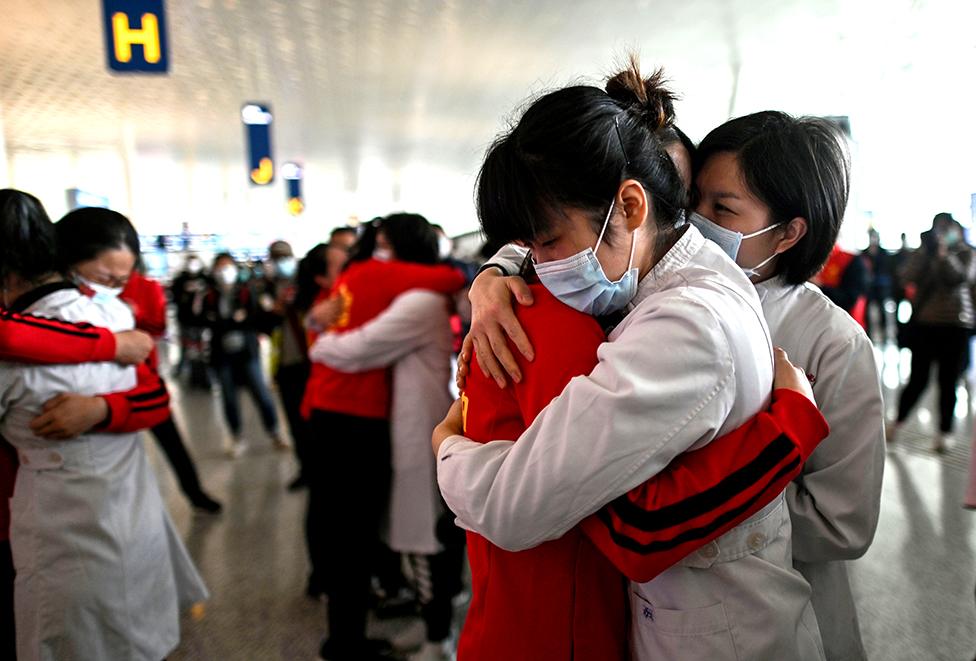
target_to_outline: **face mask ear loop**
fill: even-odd
[[[784,223],[780,222],[767,227],[747,235],[742,235],[742,240],[744,240],[758,236],[774,229]]]
[[[597,241],[596,245],[593,250],[595,254],[602,242],[602,240],[607,229],[615,204],[615,198],[611,203],[610,208],[607,214],[600,234]]]

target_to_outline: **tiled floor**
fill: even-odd
[[[164,494],[213,595],[202,616],[184,616],[183,641],[171,660],[217,660],[314,659],[325,628],[324,605],[303,596],[307,568],[302,533],[305,495],[284,490],[296,467],[290,455],[275,452],[264,435],[253,407],[245,401],[245,421],[250,448],[242,458],[232,461],[221,455],[222,425],[217,394],[173,388],[178,419],[197,462],[205,487],[225,503],[225,513],[215,517],[192,515],[159,451],[150,448]],[[976,578],[974,514],[960,507],[966,479],[972,424],[970,400],[962,387],[956,431],[948,453],[942,457],[929,451],[934,423],[930,392],[888,451],[880,525],[873,546],[864,558],[852,564],[852,575],[864,637],[871,660],[971,660],[976,652]],[[896,389],[907,373],[906,357],[889,348],[878,356],[883,361],[888,410],[893,411]],[[375,623],[374,633],[410,638],[420,632],[408,620]]]

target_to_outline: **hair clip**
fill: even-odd
[[[630,165],[630,160],[627,153],[621,133],[620,133],[618,117],[614,116],[614,125],[617,137],[620,144],[621,150],[625,159],[625,165],[628,166]]]

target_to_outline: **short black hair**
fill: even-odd
[[[93,259],[106,250],[127,249],[137,258],[140,254],[140,242],[136,230],[125,216],[115,211],[96,207],[84,207],[69,212],[55,224],[58,246],[58,255],[62,270],[66,271],[78,264]]]
[[[438,247],[438,236],[433,227],[424,216],[418,214],[401,212],[388,215],[380,222],[379,227],[392,247],[397,260],[425,264],[434,264],[439,262]]]
[[[34,196],[22,191],[13,189],[0,189],[0,280],[13,273],[27,282],[34,282],[57,271],[56,247],[57,243],[54,226],[40,201]]]
[[[850,168],[844,135],[834,123],[818,117],[794,117],[783,112],[764,111],[733,119],[711,131],[698,145],[693,171],[698,173],[709,158],[718,153],[734,153],[749,190],[770,209],[770,224],[787,222],[799,216],[807,220],[807,233],[796,245],[780,255],[775,272],[791,284],[801,284],[817,273],[826,261],[836,241],[846,209],[849,192]]]
[[[653,210],[651,216],[660,229],[674,229],[685,195],[678,171],[665,150],[665,145],[678,139],[673,130],[675,97],[666,87],[661,69],[648,78],[642,78],[635,58],[628,69],[610,78],[605,90],[591,86],[571,86],[545,94],[530,104],[513,128],[495,140],[487,152],[476,183],[477,211],[485,236],[493,242],[530,241],[549,233],[568,208],[584,212],[598,233],[621,182],[632,177],[647,190]],[[605,241],[612,242],[612,231],[607,231]]]
[[[216,269],[217,265],[221,260],[228,259],[232,261],[236,267],[237,265],[237,261],[231,253],[225,251],[216,254],[213,259],[212,266],[213,269]]]
[[[296,291],[293,304],[294,308],[302,312],[307,311],[312,305],[320,290],[320,286],[315,280],[317,276],[325,276],[328,272],[328,261],[327,254],[329,245],[321,242],[308,251],[298,264],[296,279]]]

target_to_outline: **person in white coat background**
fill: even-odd
[[[809,373],[817,403],[832,431],[807,461],[802,473],[786,493],[791,518],[794,565],[811,584],[814,606],[829,661],[865,659],[846,561],[861,557],[871,544],[878,521],[885,454],[882,392],[872,344],[860,325],[806,280],[818,270],[836,241],[847,203],[848,165],[842,133],[832,124],[820,118],[794,118],[784,113],[768,111],[733,119],[710,132],[699,145],[695,158],[694,211],[688,220],[724,248],[755,283],[774,345],[785,348],[791,360]]]
[[[539,281],[564,303],[589,314],[624,313],[598,353],[599,365],[588,375],[573,379],[514,443],[509,439],[480,444],[463,437],[458,405],[438,428],[434,438],[440,489],[461,524],[507,550],[522,550],[560,536],[597,509],[661,471],[677,454],[703,446],[768,405],[772,382],[772,349],[756,291],[734,262],[692,226],[680,225],[686,194],[678,171],[657,135],[674,122],[672,95],[661,86],[662,73],[643,80],[635,67],[611,79],[606,90],[575,86],[545,95],[531,105],[515,127],[492,145],[478,179],[479,217],[488,235],[521,242],[531,249]],[[821,659],[823,653],[807,582],[792,568],[790,519],[782,495],[755,516],[646,584],[632,584],[631,646],[636,658],[727,659]],[[503,293],[494,305],[510,305],[508,279],[488,270],[474,282]],[[479,362],[497,347],[473,330]]]
[[[47,400],[64,391],[90,395],[126,390],[135,385],[135,370],[108,363],[45,366],[7,365],[0,368],[0,433],[17,449],[20,466],[11,503],[11,546],[14,560],[17,655],[21,661],[40,659],[111,659],[159,661],[179,643],[179,608],[207,599],[207,592],[165,509],[138,434],[89,433],[56,445],[32,435],[29,425]],[[99,213],[117,215],[110,241],[100,245],[92,235],[74,249],[94,251],[73,265],[72,274],[87,281],[98,293],[91,299],[60,275],[55,259],[55,230],[37,200],[17,190],[4,193],[21,197],[21,212],[0,216],[0,261],[4,307],[68,321],[85,321],[119,331],[134,328],[133,315],[113,293],[130,271],[138,253],[138,237],[123,216],[101,209]],[[75,219],[91,210],[79,210]]]
[[[385,543],[393,551],[407,555],[412,567],[427,632],[427,642],[414,658],[432,661],[449,658],[444,644],[450,633],[453,597],[460,590],[464,541],[438,536],[439,525],[446,512],[437,487],[434,461],[429,448],[430,431],[443,417],[453,401],[450,389],[453,334],[450,327],[449,301],[444,295],[424,290],[412,290],[397,297],[387,310],[361,327],[345,333],[322,333],[309,351],[310,359],[344,372],[358,372],[392,366],[391,457],[392,473],[389,510],[381,532]],[[430,264],[438,262],[438,235],[425,220],[425,226],[381,225],[377,237],[377,250],[388,251],[391,259]]]

